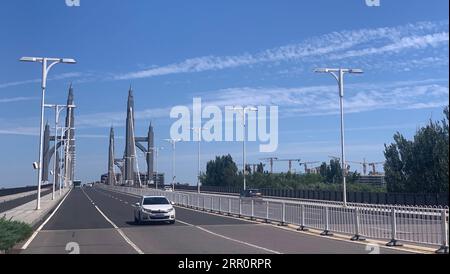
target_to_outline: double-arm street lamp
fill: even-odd
[[[198,127],[194,127],[190,129],[195,133],[193,134],[197,133],[198,141],[198,166],[197,185],[197,192],[200,193],[201,183],[200,184],[201,170],[201,165],[200,154],[200,150],[202,135],[202,131],[207,130],[209,130],[209,128]]]
[[[74,130],[76,128],[63,127],[59,127],[61,130],[60,140],[63,141],[64,145],[64,150],[66,154],[67,152],[67,150],[65,148],[69,142],[70,141],[68,141],[64,139],[64,135],[70,130]],[[65,183],[63,186],[62,181],[62,175],[60,175],[59,178],[59,194],[61,197],[61,191],[64,186],[65,189]],[[66,163],[67,157],[63,157],[65,158],[60,160],[64,165],[64,170],[66,169]],[[63,155],[63,146],[60,146],[60,155]],[[64,171],[60,171],[63,172],[64,172],[64,182],[66,182],[66,172]]]
[[[175,191],[175,177],[176,179],[175,172],[175,157],[176,143],[180,142],[183,140],[181,139],[165,139],[165,141],[169,142],[172,146],[172,190]]]
[[[74,59],[60,58],[34,57],[22,57],[19,61],[26,62],[36,62],[42,64],[42,81],[41,86],[42,90],[41,107],[40,133],[39,159],[38,167],[38,172],[37,201],[36,210],[40,210],[40,203],[41,197],[40,190],[41,192],[42,174],[43,154],[44,120],[44,115],[45,95],[46,85],[48,73],[52,67],[59,63],[70,64],[75,64],[76,62]]]
[[[47,108],[51,108],[55,109],[55,150],[54,161],[53,172],[54,170],[53,177],[52,196],[52,200],[56,199],[55,198],[55,187],[57,178],[56,169],[57,163],[56,158],[56,154],[58,141],[62,142],[62,137],[59,141],[58,139],[59,137],[58,133],[59,125],[59,119],[61,111],[65,109],[69,110],[70,109],[76,108],[76,106],[74,105],[64,105],[50,104],[46,104],[43,106]]]
[[[257,112],[258,110],[257,108],[253,107],[244,107],[236,106],[232,108],[235,111],[239,111],[242,116],[243,136],[243,187],[245,191],[246,189],[246,128],[247,130],[246,116],[248,112]]]
[[[340,128],[341,135],[341,165],[343,181],[343,203],[346,208],[347,205],[346,181],[346,172],[345,150],[344,127],[344,100],[343,102],[344,94],[344,73],[357,74],[362,74],[364,70],[358,69],[353,69],[331,68],[320,68],[315,70],[316,73],[329,73],[337,80],[339,87],[340,109],[340,119],[341,129]]]
[[[156,172],[155,181],[155,189],[158,189],[158,182],[159,178],[158,169],[158,161],[159,151],[164,149],[164,147],[151,147],[150,150],[155,153],[155,162],[156,160],[155,167],[156,165],[155,174]]]

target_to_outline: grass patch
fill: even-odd
[[[31,226],[27,224],[22,222],[12,221],[7,220],[3,216],[0,220],[0,251],[8,252],[16,244],[22,241],[31,236],[33,230]]]

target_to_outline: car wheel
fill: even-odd
[[[171,220],[170,222],[169,220],[169,224],[175,224],[175,220]]]

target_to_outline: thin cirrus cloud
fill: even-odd
[[[72,72],[68,73],[63,73],[55,76],[48,79],[48,81],[53,81],[69,79],[74,78],[78,78],[84,76],[84,74],[80,72]],[[34,79],[30,80],[19,81],[4,83],[0,83],[0,89],[11,87],[18,86],[35,83],[40,83],[42,79]]]
[[[328,86],[315,86],[291,88],[278,87],[260,88],[245,87],[224,89],[197,94],[192,96],[203,98],[203,106],[212,105],[223,107],[235,105],[251,105],[255,106],[262,105],[266,106],[273,105],[279,106],[281,118],[312,116],[334,115],[339,113],[338,97],[335,84]],[[377,84],[367,83],[351,84],[347,85],[347,94],[345,98],[346,113],[358,113],[384,109],[399,110],[434,108],[448,106],[449,87],[447,79],[427,79],[423,80],[389,82]],[[77,116],[77,128],[83,129],[96,128],[106,128],[111,126],[124,127],[126,114],[123,110],[119,112],[113,112],[82,114]],[[161,119],[168,120],[171,107],[156,108],[140,110],[135,112],[135,120]],[[39,133],[37,127],[8,127],[2,126],[0,130],[0,135],[18,135],[35,136]],[[106,138],[106,135],[93,135],[85,134],[77,137],[84,138]],[[190,108],[193,102],[186,102],[186,106]]]
[[[0,128],[0,135],[13,135],[32,136],[38,136],[39,134],[39,128],[37,127],[12,127],[10,128]]]
[[[13,97],[11,98],[0,98],[0,104],[5,103],[10,103],[26,101],[36,100],[39,98],[35,97]]]
[[[421,22],[399,26],[336,32],[308,39],[300,43],[266,50],[255,54],[247,54],[232,56],[205,56],[188,59],[181,62],[128,73],[119,74],[111,77],[115,80],[126,80],[152,77],[175,74],[213,71],[274,62],[287,62],[291,61],[314,62],[325,60],[358,59],[359,62],[364,62],[364,58],[370,58],[375,56],[396,54],[400,56],[405,55],[407,50],[422,50],[449,45],[448,22]],[[380,58],[376,62],[383,62],[389,58]],[[376,65],[371,59],[370,65]]]
[[[251,87],[225,89],[214,92],[205,93],[205,104],[224,106],[235,105],[276,105],[283,109],[282,113],[283,117],[298,116],[312,116],[333,115],[339,113],[338,97],[335,84],[328,86],[316,86],[292,88],[282,88],[278,87],[262,88],[249,88]],[[407,109],[416,109],[440,107],[448,105],[449,87],[447,79],[425,79],[427,80],[405,81],[382,83],[375,85],[371,83],[352,84],[346,85],[347,93],[345,99],[345,107],[347,113],[355,113],[364,112],[382,109],[394,109],[398,110]]]
[[[193,94],[193,97],[201,97],[203,106],[214,105],[223,108],[227,106],[240,105],[267,106],[274,105],[279,106],[281,118],[288,118],[292,116],[311,116],[334,115],[339,113],[336,85],[320,86],[296,87],[291,88],[279,87],[244,87],[224,89]],[[381,83],[366,83],[350,84],[346,86],[347,92],[345,99],[346,113],[357,113],[385,109],[403,110],[442,107],[448,105],[449,88],[448,79],[425,79],[423,80],[397,81]],[[125,122],[126,112],[116,112],[83,114],[78,116],[77,123],[81,128],[102,128],[111,126],[122,127]],[[135,113],[135,120],[164,119],[168,120],[171,106],[166,107],[140,110]],[[191,108],[193,102],[185,102],[185,106]]]

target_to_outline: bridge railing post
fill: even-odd
[[[265,222],[268,223],[269,221],[269,201],[266,201],[266,217]]]
[[[441,211],[441,247],[435,252],[437,253],[441,253],[448,254],[449,252],[449,237],[448,232],[449,234],[448,227],[448,216],[446,208]]]
[[[359,209],[356,207],[355,206],[353,217],[354,215],[354,236],[350,239],[353,241],[362,241],[366,240],[360,235],[360,218]]]
[[[239,215],[238,216],[239,218],[242,217],[242,199],[239,198]]]
[[[385,245],[390,246],[402,246],[402,244],[398,243],[397,236],[397,229],[396,210],[397,209],[393,208],[391,210],[391,240]]]
[[[305,206],[306,205],[302,204],[300,206],[300,225],[298,229],[298,230],[303,231],[308,231],[307,227],[306,229],[305,216]]]
[[[252,198],[251,203],[251,220],[255,219],[254,218],[254,201]]]
[[[324,231],[320,234],[323,236],[330,236],[334,235],[330,232],[329,225],[329,208],[330,207],[326,206],[324,208],[324,220],[323,218],[324,224]]]
[[[231,198],[228,198],[228,214],[231,215]]]
[[[222,213],[221,206],[221,200],[222,200],[220,196],[219,197],[219,213]]]
[[[286,203],[283,202],[282,205],[282,213],[281,224],[283,227],[286,223]]]

